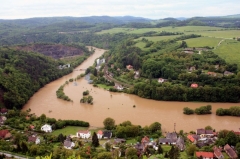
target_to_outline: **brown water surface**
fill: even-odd
[[[72,82],[64,88],[65,94],[74,101],[73,102],[69,102],[56,98],[56,90],[66,81],[71,78],[75,78],[78,75],[84,72],[82,71],[73,71],[72,73],[50,83],[45,86],[35,93],[24,107],[23,110],[30,108],[32,112],[39,116],[44,113],[49,117],[52,117],[58,119],[76,119],[89,122],[91,126],[102,127],[103,125],[103,120],[108,117],[114,118],[117,124],[127,120],[131,121],[134,124],[144,126],[149,125],[156,121],[161,123],[163,131],[174,131],[174,123],[176,123],[176,129],[177,131],[181,130],[188,131],[194,130],[198,128],[203,128],[209,124],[211,126],[217,130],[226,129],[238,131],[240,127],[240,118],[236,117],[221,117],[214,115],[217,108],[228,108],[232,106],[239,106],[239,104],[230,103],[208,103],[186,102],[172,102],[158,101],[141,98],[137,96],[121,93],[113,93],[100,88],[96,88],[91,85],[83,78],[77,81],[77,86],[74,86]],[[183,115],[183,107],[188,107],[194,109],[200,106],[206,105],[211,104],[213,109],[211,115]],[[95,59],[102,55],[105,50],[96,48],[95,53],[79,66],[75,69],[85,69],[93,64]],[[82,91],[89,90],[94,99],[94,105],[84,104],[79,102],[82,97]],[[137,105],[134,109],[133,105]]]

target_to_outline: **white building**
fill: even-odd
[[[97,134],[98,139],[102,139],[103,135],[103,131],[101,130],[99,130]]]
[[[84,139],[88,139],[91,135],[90,131],[86,130],[87,131],[81,130],[77,132],[76,136]]]
[[[97,64],[98,66],[100,62],[100,59],[98,59],[96,60]]]
[[[42,126],[41,129],[42,131],[47,132],[52,132],[52,127],[50,125],[46,124]]]

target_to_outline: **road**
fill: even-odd
[[[18,156],[7,153],[3,152],[0,151],[0,154],[3,154],[7,157],[13,157],[17,159],[29,159],[27,158]]]

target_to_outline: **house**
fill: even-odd
[[[103,138],[106,139],[110,139],[112,136],[112,132],[110,131],[104,131],[103,134]]]
[[[197,69],[193,66],[189,68],[190,73],[191,72],[196,70]]]
[[[118,90],[123,90],[123,87],[120,85],[115,85],[114,88]]]
[[[114,64],[111,64],[111,68],[114,68]]]
[[[162,78],[159,78],[158,81],[160,83],[162,83],[166,81]]]
[[[208,72],[207,74],[214,77],[218,75],[214,72]]]
[[[147,146],[150,141],[150,139],[146,136],[145,136],[141,139],[141,143],[145,148]]]
[[[34,130],[35,126],[34,125],[30,125],[29,128],[30,130]]]
[[[7,139],[11,137],[12,136],[10,132],[7,130],[0,130],[0,139]]]
[[[177,135],[174,131],[173,133],[167,133],[166,138],[160,138],[159,140],[159,144],[166,144],[166,145],[170,144],[170,145],[174,144],[175,146],[177,139]]]
[[[88,130],[81,130],[77,132],[76,136],[84,139],[88,139],[91,135],[90,131]]]
[[[182,137],[178,137],[177,142],[176,140],[176,145],[179,149],[180,151],[184,151],[185,149],[185,143],[183,138]]]
[[[219,159],[223,159],[224,157],[221,151],[221,148],[217,148],[216,146],[213,147],[214,155],[215,157]]]
[[[202,157],[204,159],[213,159],[214,158],[214,154],[211,152],[196,152],[196,156],[197,158],[201,158]]]
[[[36,144],[39,144],[40,142],[40,138],[35,135],[30,136],[28,138],[28,142],[32,142]]]
[[[192,136],[194,135],[189,134],[187,137],[190,141],[194,143],[196,141],[194,137]]]
[[[192,85],[191,83],[191,88],[198,88],[198,84],[194,83]]]
[[[97,133],[97,135],[98,139],[102,139],[103,135],[103,131],[101,130],[100,129]]]
[[[133,66],[132,65],[128,65],[125,67],[129,70],[133,70]]]
[[[138,152],[142,152],[144,150],[144,146],[140,143],[139,142],[134,146],[135,148],[135,150],[136,148]]]
[[[50,125],[46,124],[42,126],[41,129],[42,131],[47,132],[52,132],[52,127]]]
[[[65,141],[64,139],[64,144],[63,142],[64,148],[68,149],[72,149],[75,145],[75,143],[71,141],[70,137],[67,137]]]
[[[224,74],[224,76],[234,75],[234,73],[227,71],[225,71]]]
[[[3,114],[7,114],[8,110],[9,109],[3,108],[1,108],[0,113]]]
[[[167,138],[160,138],[159,140],[159,144],[167,145],[172,143],[172,140]]]
[[[138,79],[140,76],[140,75],[139,71],[135,71],[134,74],[134,79]]]
[[[197,129],[196,132],[197,135],[203,135],[206,136],[204,135],[209,136],[213,136],[214,134],[213,130]]]
[[[226,152],[231,159],[237,159],[238,157],[235,151],[227,144],[224,146],[225,153]]]
[[[5,116],[0,116],[0,125],[3,125],[7,119]]]

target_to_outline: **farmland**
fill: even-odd
[[[239,67],[240,65],[240,42],[239,42],[235,40],[226,40],[224,41],[223,41],[219,47],[218,46],[216,50],[213,51],[222,58],[226,60],[226,61],[230,63],[234,63],[238,64]]]
[[[203,47],[207,46],[212,47],[216,47],[221,40],[222,40],[221,38],[205,37],[201,37],[197,38],[189,39],[185,40],[187,43],[188,47]]]

